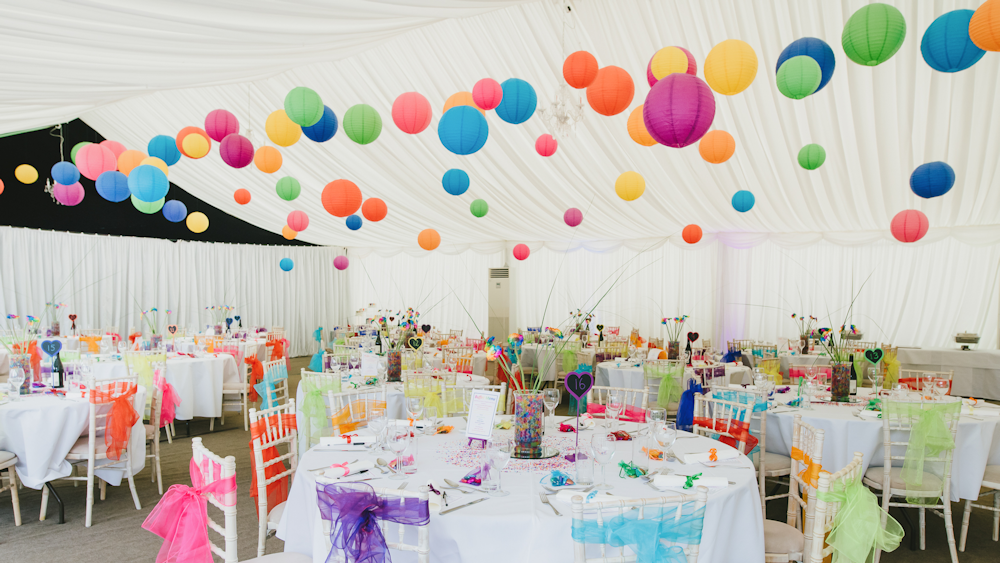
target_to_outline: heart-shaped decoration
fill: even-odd
[[[884,355],[884,351],[880,348],[871,349],[865,350],[864,354],[866,359],[873,364],[877,365],[882,360]]]
[[[73,323],[77,319],[77,315],[75,314],[72,314],[68,315],[68,317]]]
[[[422,338],[418,337],[411,337],[408,341],[409,346],[414,350],[418,350],[422,347],[424,342]]]
[[[596,327],[598,331],[603,331],[604,329],[604,325],[602,324],[597,324]]]
[[[236,321],[240,321],[241,317],[242,316],[237,315],[233,317]]]
[[[594,382],[593,375],[588,372],[577,372],[573,371],[566,374],[564,385],[567,390],[575,399],[579,400],[586,395],[593,386]]]
[[[422,332],[426,334],[430,332],[432,327],[428,324],[424,324],[420,327],[422,331]]]
[[[390,316],[389,319],[390,322],[394,321],[394,316]]]
[[[689,332],[688,331],[687,336],[688,341],[692,343],[698,340],[699,336],[699,333],[695,332]]]
[[[62,347],[61,341],[57,340],[46,340],[41,343],[41,347],[44,352],[51,357],[55,357],[60,351]]]
[[[177,332],[178,328],[178,326],[173,324],[166,326],[168,332],[172,335],[173,335]]]

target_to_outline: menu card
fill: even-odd
[[[501,393],[488,391],[474,390],[470,402],[466,432],[468,437],[474,439],[489,440],[494,426],[494,419],[497,411]]]
[[[376,376],[377,374],[378,356],[373,353],[363,353],[361,360],[361,374],[363,377]]]

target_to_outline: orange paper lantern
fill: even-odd
[[[969,36],[974,44],[981,49],[989,51],[1000,51],[1000,0],[986,0],[975,12],[969,22]]]
[[[383,200],[376,198],[370,198],[364,202],[361,209],[363,215],[367,220],[375,222],[384,219],[387,213],[387,207]]]
[[[474,108],[481,112],[485,117],[485,110],[477,106],[474,101],[472,93],[463,91],[454,94],[448,98],[444,106],[443,113],[447,113],[448,110],[456,106],[469,106]]]
[[[295,239],[298,233],[286,225],[282,229],[282,235],[285,239],[290,240]]]
[[[578,89],[586,88],[592,84],[597,76],[599,68],[596,58],[588,52],[584,51],[577,51],[568,56],[565,61],[563,67],[563,76],[569,86]]]
[[[237,189],[234,193],[234,198],[237,203],[241,205],[245,205],[251,201],[251,195],[249,191],[241,188],[242,189]]]
[[[282,164],[283,159],[279,150],[273,147],[267,146],[262,146],[256,152],[254,158],[254,163],[257,168],[263,172],[270,174],[279,170]]]
[[[337,217],[346,217],[355,213],[360,207],[362,203],[362,194],[358,186],[349,180],[340,179],[329,183],[325,186],[321,197],[322,203],[327,212]]]
[[[658,144],[656,140],[649,134],[645,126],[643,118],[643,105],[638,105],[631,113],[627,122],[627,128],[629,135],[633,141],[643,146],[652,146]]]
[[[710,163],[717,164],[723,163],[733,156],[735,149],[735,141],[731,134],[725,131],[719,130],[707,132],[699,142],[699,150],[700,154],[704,160]]]
[[[682,239],[689,244],[694,244],[700,241],[703,235],[702,229],[698,225],[690,224],[685,227],[682,232]]]
[[[118,158],[118,170],[127,176],[128,176],[132,169],[140,165],[143,160],[148,156],[144,153],[137,150],[125,150]]]
[[[433,229],[425,229],[418,234],[418,243],[423,250],[431,251],[437,248],[441,241],[439,233]]]
[[[625,70],[615,66],[607,66],[599,70],[595,79],[587,88],[587,100],[591,107],[600,114],[607,116],[615,115],[625,110],[632,101],[634,94],[634,84],[632,78]]]

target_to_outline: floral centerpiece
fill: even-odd
[[[25,377],[26,385],[30,386],[33,376],[38,377],[41,357],[37,347],[37,342],[33,337],[42,321],[30,315],[26,316],[23,325],[18,326],[19,315],[10,314],[6,316],[7,324],[6,334],[0,335],[0,343],[7,351],[10,357],[10,367],[17,367],[23,370]]]
[[[853,324],[847,325],[845,324],[840,327],[840,334],[842,339],[847,340],[861,340],[863,337],[863,333]]]
[[[578,308],[574,311],[570,311],[570,319],[576,319],[583,322],[585,326],[584,329],[585,331],[589,332],[589,324],[593,318],[593,313],[584,311]],[[581,324],[578,321],[577,325]]]
[[[844,345],[843,339],[837,337],[838,333],[829,328],[819,328],[814,331],[814,338],[818,339],[823,349],[830,359],[832,370],[831,397],[833,401],[842,402],[850,402],[851,356],[851,348]]]
[[[151,347],[156,348],[159,346],[162,340],[162,333],[159,332],[160,322],[159,317],[160,313],[158,308],[154,307],[146,311],[141,311],[141,318],[149,328],[151,336]],[[171,310],[167,309],[165,313],[167,317],[172,314]]]
[[[665,328],[667,336],[668,359],[677,359],[679,356],[679,344],[685,322],[689,315],[682,315],[682,316],[670,318],[662,318],[661,323]]]
[[[60,320],[58,314],[58,310],[66,307],[66,303],[50,302],[45,303],[44,317],[50,328],[46,336],[59,337],[61,332],[60,327]]]
[[[809,353],[809,339],[815,331],[815,325],[819,320],[813,316],[800,315],[793,313],[791,317],[798,327],[800,339],[800,349],[803,354]]]
[[[222,326],[230,312],[234,310],[234,307],[225,305],[221,305],[217,306],[208,306],[204,309],[208,311],[213,325],[215,335],[222,335],[223,333]]]

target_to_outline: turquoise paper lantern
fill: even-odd
[[[151,139],[147,147],[147,151],[149,156],[161,159],[167,166],[171,166],[177,163],[181,159],[181,154],[177,147],[177,143],[174,137],[163,135],[159,135]]]
[[[164,198],[169,190],[169,182],[165,174],[158,167],[151,165],[140,165],[132,170],[128,177],[128,186],[131,193],[138,200],[148,203],[155,202]]]
[[[967,69],[976,63],[985,55],[985,51],[974,44],[970,38],[969,29],[969,23],[975,11],[966,9],[948,12],[935,19],[925,32],[921,42],[921,53],[926,63],[933,69],[941,72],[952,73]]]
[[[118,171],[106,171],[99,176],[95,182],[95,186],[98,193],[102,198],[112,202],[120,202],[129,198],[131,194],[128,185],[128,177],[124,174]]]
[[[464,170],[458,169],[449,169],[444,175],[442,179],[442,184],[446,192],[453,196],[457,196],[461,195],[467,191],[470,185],[470,179],[468,175]]]
[[[291,271],[294,266],[293,261],[289,258],[282,258],[279,263],[280,269],[286,272]]]
[[[734,209],[742,213],[747,212],[753,208],[755,201],[754,195],[749,190],[739,190],[732,198],[732,205]]]
[[[513,124],[519,124],[528,120],[533,114],[537,105],[537,96],[533,87],[526,81],[512,77],[501,84],[503,95],[501,102],[495,109],[496,114],[504,121]]]
[[[489,128],[485,118],[477,109],[469,106],[455,106],[448,110],[439,122],[438,131],[440,141],[450,151],[456,154],[463,155],[473,154],[483,147],[488,138]]]

